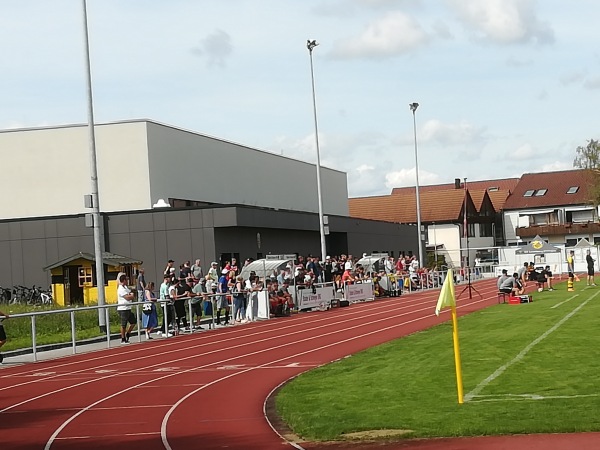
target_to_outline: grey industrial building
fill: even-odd
[[[147,120],[137,120],[96,125],[100,206],[103,218],[106,251],[142,260],[149,280],[157,280],[169,258],[179,262],[199,258],[206,267],[214,260],[256,258],[270,254],[320,254],[319,224],[315,165],[290,158]],[[8,167],[0,179],[0,189],[7,194],[0,199],[0,286],[50,285],[50,276],[43,268],[79,252],[93,252],[92,229],[85,226],[83,196],[91,192],[86,125],[0,130],[0,152]],[[355,254],[381,252],[413,254],[417,251],[417,227],[349,217],[346,173],[322,167],[323,212],[328,218],[327,252],[333,254]],[[152,208],[160,198],[171,204],[169,208]]]

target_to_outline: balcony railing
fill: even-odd
[[[554,224],[538,225],[534,225],[527,227],[518,227],[515,229],[516,235],[522,238],[525,237],[534,237],[537,235],[543,236],[558,235],[568,235],[600,233],[600,223],[596,222],[576,222],[572,223]]]

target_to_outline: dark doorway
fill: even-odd
[[[84,302],[83,289],[79,284],[79,266],[63,266],[64,286],[64,297],[65,305],[83,305]]]

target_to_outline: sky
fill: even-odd
[[[518,177],[524,173],[572,169],[576,148],[599,136],[598,106],[600,98],[600,33],[595,19],[600,16],[600,2],[594,0],[172,0],[87,0],[95,121],[99,123],[145,118],[315,164],[317,155],[308,39],[318,41],[313,60],[320,157],[321,165],[347,173],[349,197],[389,194],[394,187],[414,186],[417,161],[420,185],[450,183],[456,178],[475,180]],[[83,9],[81,0],[3,0],[0,5],[0,129],[87,123],[87,99]],[[420,103],[413,117],[408,104]]]

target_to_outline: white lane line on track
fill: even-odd
[[[600,293],[600,290],[593,295],[567,314],[554,325],[520,351],[513,359],[500,367],[493,373],[481,382],[471,391],[464,396],[464,401],[467,402],[476,396],[490,383],[500,376],[511,366],[525,357],[529,351],[561,326]]]
[[[198,368],[185,370],[180,373],[171,373],[155,379],[146,381],[114,393],[85,407],[65,421],[58,427],[49,439],[44,449],[49,450],[53,442],[63,429],[80,415],[104,401],[108,400],[128,391],[138,386],[144,385],[174,376],[189,372]],[[278,348],[282,348],[302,342],[318,339],[331,334],[338,334],[340,330],[335,330],[331,332],[288,343],[254,352],[247,352],[243,355],[240,355],[218,362],[211,363],[201,367],[210,366],[253,355],[268,352]],[[430,318],[434,313],[430,313],[421,317],[387,327],[377,329],[373,332],[367,333],[363,335],[353,337],[343,342],[345,342],[373,334],[379,333],[411,323]],[[346,327],[345,331],[389,320],[389,315],[384,318],[372,321],[367,324],[363,321],[358,326]],[[391,316],[394,317],[399,317],[410,314],[414,314],[425,310],[431,311],[433,305],[427,304],[427,307],[418,310],[400,314],[399,316]],[[486,301],[482,299],[462,306],[460,307],[465,307]],[[314,349],[291,356],[292,357],[303,355],[315,351]],[[223,380],[244,372],[245,371],[225,376],[219,380]],[[266,365],[283,360],[290,359],[289,355],[285,358],[264,364]],[[203,389],[216,383],[212,382],[197,390]],[[323,349],[334,345],[339,345],[340,341],[328,346],[324,346]],[[182,359],[196,358],[196,355]],[[347,323],[345,320],[337,323]],[[181,400],[174,405],[180,405]],[[166,429],[166,423],[163,418],[163,422]],[[300,330],[304,333],[309,330]],[[187,394],[183,399],[189,397]],[[380,315],[379,311],[377,314],[370,315]],[[239,345],[245,347],[246,344]],[[362,316],[363,320],[366,317]]]
[[[39,395],[0,410],[0,413],[2,413],[24,404],[53,394],[62,392],[72,388],[81,386],[90,383],[99,381],[117,376],[117,374],[111,374],[102,377],[98,377],[84,382],[69,386]],[[160,366],[172,363],[195,358],[196,355],[186,357],[161,363],[156,365],[132,370],[119,373],[119,376],[133,372],[142,373],[150,367]],[[328,318],[314,320],[309,323],[311,325],[326,320],[327,326],[335,325],[343,323],[348,324],[348,314],[336,316],[342,320],[332,323],[330,317]],[[354,319],[359,320],[361,326],[365,324],[364,319],[373,316],[380,316],[380,311],[366,314],[356,307],[357,315]],[[383,319],[377,321],[383,321],[410,314],[414,314],[425,310],[428,308],[412,310],[394,316],[387,316]],[[419,302],[418,305],[426,304],[431,307],[430,303],[437,295],[437,291],[428,291],[427,294],[434,294],[427,296],[432,298],[426,298]],[[273,326],[274,334],[277,333],[277,337],[282,338],[280,331],[289,328],[294,328],[294,324],[277,328]],[[299,330],[283,336],[288,336],[318,329],[318,327],[314,328],[308,328],[304,327]],[[461,309],[474,304],[484,302],[486,299],[460,306],[456,309]],[[209,352],[205,352],[204,355],[221,352],[223,348],[218,348]],[[397,311],[405,311],[406,307],[396,303]],[[189,370],[197,370],[203,367],[207,367],[220,363],[213,363],[191,369]],[[232,340],[237,340],[237,335],[232,338],[223,339],[220,343]],[[268,337],[262,340],[254,341],[254,343],[269,341],[273,337]],[[221,362],[229,362],[244,355],[233,357]],[[247,337],[251,337],[254,335],[263,334],[267,332],[258,332],[260,333],[248,334]],[[245,344],[238,345],[229,347],[229,349],[240,347],[245,347]],[[183,347],[181,351],[187,351],[188,347]],[[300,324],[306,326],[306,321]],[[155,357],[158,355],[154,354],[149,356]],[[449,312],[446,309],[442,314]],[[164,353],[171,354],[173,351]],[[388,314],[391,312],[388,309]]]
[[[343,310],[348,315],[359,315],[359,309],[369,309],[371,305],[376,304],[380,307],[384,307],[388,304],[405,308],[410,307],[412,303],[416,303],[420,304],[430,300],[431,295],[438,296],[439,289],[434,290],[418,291],[398,297],[379,299],[374,302],[357,303],[353,304],[354,308],[350,308]],[[286,321],[288,324],[284,328],[292,327],[298,325],[301,317],[302,323],[309,319],[313,322],[318,322],[330,320],[326,317],[317,312],[313,313],[304,313],[300,316],[294,316]],[[116,354],[112,353],[108,355],[98,355],[97,360],[112,358],[116,356],[126,356],[132,353],[139,353],[157,348],[148,346],[140,347],[134,346],[129,349]],[[46,370],[82,364],[86,364],[90,361],[84,360],[78,360],[61,363],[54,366],[46,367]],[[268,325],[268,322],[261,322],[250,325],[259,330],[256,334],[269,332],[274,329]],[[208,340],[215,337],[215,333],[194,333],[194,334],[184,336],[197,338],[190,340]],[[21,376],[29,372],[35,372],[35,370],[30,370],[17,374],[0,375],[0,379]],[[162,340],[160,345],[162,349],[167,346],[177,346],[177,342],[169,342],[173,339]],[[103,352],[110,350],[124,349],[118,346],[111,347],[97,351]],[[222,329],[227,331],[240,330],[246,327],[233,327]],[[138,359],[150,358],[155,357],[157,353],[153,353]],[[97,367],[107,367],[111,365],[121,364],[121,361]],[[492,289],[494,293],[496,290],[490,288],[489,297],[488,301],[492,299]],[[74,355],[58,358],[59,359],[72,358]],[[288,321],[297,319],[291,326]],[[21,367],[29,366],[32,364],[27,364]],[[164,351],[165,354],[170,352]]]
[[[245,334],[245,338],[251,338],[258,335],[269,334],[276,334],[279,338],[282,330],[298,328],[301,329],[283,336],[288,336],[312,330],[306,328],[307,321],[296,320],[294,323],[285,325],[280,327],[263,327],[256,333]],[[362,304],[347,313],[336,316],[339,321],[333,323],[333,325],[354,320],[363,322],[365,318],[380,315],[380,311],[364,313],[364,309],[370,308],[361,308]],[[100,368],[123,364],[123,362],[119,361],[114,363],[69,372],[65,374],[60,374],[8,386],[0,389],[0,391],[7,389],[11,389],[32,383],[38,383],[49,380]],[[391,304],[396,308],[388,310],[388,312],[401,311],[411,308],[417,305],[429,304],[433,297],[437,297],[437,291],[428,291],[423,294],[433,294],[426,297],[418,299],[413,295],[415,305],[409,305],[408,302],[401,304],[394,302]],[[208,341],[200,336],[198,340],[206,342],[195,346],[200,347],[205,345],[212,346],[226,342],[231,341],[237,342],[239,336],[228,333],[226,338],[219,341]],[[164,352],[152,353],[139,358],[134,358],[127,361],[129,362],[138,361],[144,359],[155,358],[166,354],[171,355],[174,350],[165,350]],[[311,316],[306,318],[310,320],[309,325],[313,325],[323,322],[327,325],[332,325],[331,317],[323,316],[325,317],[316,317],[313,321]],[[182,361],[190,357],[160,363],[143,368],[137,369],[138,373],[153,367],[159,367],[177,361]],[[98,381],[115,376],[115,374],[108,374],[90,381]],[[273,338],[268,337],[254,342],[263,342]],[[136,372],[136,369],[131,371],[120,372],[121,375],[130,372]],[[188,347],[183,347],[176,350],[187,351]],[[216,351],[205,352],[204,354],[208,354],[218,352],[220,348]],[[188,343],[192,343],[196,340],[187,340]],[[241,345],[236,345],[228,348],[235,348]],[[71,387],[77,387],[82,384],[70,386]],[[407,313],[413,313],[412,309]],[[147,349],[139,349],[144,352]],[[50,391],[47,395],[54,393]],[[176,342],[169,345],[176,345]],[[5,407],[0,413],[6,410]],[[422,310],[417,310],[413,312],[418,312]],[[447,313],[446,310],[441,313]],[[119,356],[120,354],[112,356]]]
[[[286,325],[278,328],[267,325],[257,325],[258,331],[250,334],[245,333],[245,337],[251,337],[263,334],[278,332],[290,328],[306,326],[307,321],[311,324],[322,322],[329,323],[330,318],[323,315],[312,317],[302,315],[302,318],[296,316],[291,320],[296,319],[292,324],[287,321]],[[209,339],[209,335],[192,335],[197,339],[189,339],[185,342],[205,341],[202,345],[213,345],[236,340],[236,336],[231,335],[243,329],[241,328],[229,328],[229,333],[221,335],[227,338],[217,341]],[[355,308],[347,310],[343,316],[348,320],[361,320],[364,316],[362,309],[368,308],[361,308],[364,304],[357,304]],[[132,349],[129,351],[109,354],[111,355],[103,356],[97,359],[112,358],[126,356],[131,353],[139,353],[158,348],[145,346]],[[129,359],[125,362],[131,362],[146,359],[153,359],[159,356],[173,353],[173,350],[167,349],[161,352],[156,352],[136,358]],[[122,366],[125,361],[118,361],[112,363],[100,365],[92,369],[88,368],[73,371],[65,372],[71,374],[83,372],[90,370],[113,366],[117,365]],[[411,303],[414,299],[421,304],[427,299],[417,298],[412,295],[413,299],[400,305],[394,304],[399,309],[407,309],[413,306]],[[45,368],[46,370],[64,367],[79,364],[88,364],[90,360],[82,360]],[[18,384],[14,384],[1,388],[0,391],[17,387],[32,383],[40,383],[48,379],[38,379]],[[36,370],[29,370],[23,373],[0,376],[0,378],[12,378],[36,373]],[[168,346],[173,346],[180,347],[179,342],[168,342],[159,344],[161,349]],[[52,375],[48,372],[49,378],[61,377],[64,374]],[[176,348],[175,351],[186,351],[186,348]],[[379,304],[383,306],[387,300],[382,300]],[[378,312],[369,315],[375,315],[380,313]],[[113,351],[118,347],[112,347]],[[214,338],[214,334],[210,336]]]
[[[102,435],[103,438],[110,438],[127,437],[146,436],[150,436],[159,435],[161,432],[140,432],[138,433],[130,433],[118,434]],[[56,440],[71,440],[76,439],[74,440],[91,439],[98,439],[98,436],[90,435],[92,436],[80,436],[60,437]]]

